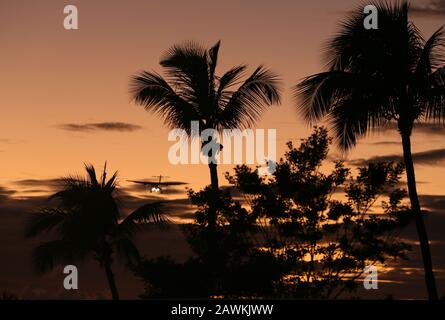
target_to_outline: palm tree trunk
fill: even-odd
[[[211,278],[211,291],[212,295],[218,295],[218,288],[219,278],[217,270],[218,270],[217,247],[217,213],[218,209],[215,207],[215,203],[211,202],[209,203],[208,218],[208,236],[207,240],[210,254],[208,257],[208,262],[210,270]],[[209,162],[210,175],[211,179],[211,186],[214,192],[218,192],[219,187],[217,169],[217,164],[213,162]]]
[[[113,300],[119,300],[119,296],[115,281],[114,275],[111,268],[111,264],[110,262],[106,262],[104,265],[106,275],[109,285]]]
[[[211,182],[211,186],[214,191],[217,192],[219,188],[217,170],[217,164],[212,162],[208,164],[210,170]],[[211,233],[215,231],[216,226],[217,214],[217,208],[214,207],[214,204],[210,203],[210,206],[208,216],[208,221],[209,229]]]
[[[409,196],[411,204],[411,208],[415,215],[416,227],[419,239],[424,268],[425,278],[428,294],[430,300],[438,300],[438,295],[433,270],[431,254],[428,237],[423,218],[416,188],[415,172],[412,158],[411,147],[410,134],[402,133],[403,154],[406,170]]]
[[[210,163],[208,164],[210,171],[211,181],[211,185],[215,190],[219,188],[218,178],[217,169],[217,164],[215,163]]]

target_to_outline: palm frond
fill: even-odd
[[[369,103],[366,99],[361,99],[361,97],[352,97],[347,99],[342,99],[336,102],[329,115],[329,124],[333,127],[334,135],[338,144],[342,150],[346,151],[356,145],[358,138],[364,136],[369,132],[385,125],[390,122],[383,116],[384,108],[378,109],[378,105],[373,102]]]
[[[428,82],[427,98],[424,103],[424,107],[425,111],[424,118],[425,121],[439,122],[443,122],[445,119],[445,65],[432,73]]]
[[[208,78],[210,83],[209,90],[209,94],[213,95],[215,91],[215,74],[218,58],[218,54],[221,42],[219,40],[213,47],[209,49],[208,54],[208,74],[209,72]]]
[[[416,74],[421,76],[422,80],[427,80],[428,76],[438,68],[444,65],[445,61],[445,56],[444,52],[445,46],[445,31],[443,27],[442,27],[437,30],[434,33],[425,43],[422,49],[422,53],[419,59],[417,66]]]
[[[118,257],[131,267],[132,266],[136,266],[139,264],[140,260],[140,255],[138,250],[136,246],[132,240],[128,238],[124,237],[123,238],[119,238],[114,242],[114,246]]]
[[[312,123],[327,118],[333,127],[337,139],[342,149],[346,150],[354,145],[359,137],[392,120],[410,122],[425,113],[423,104],[438,107],[441,97],[434,100],[427,98],[427,93],[432,86],[427,79],[433,67],[437,67],[441,60],[437,50],[442,42],[442,31],[440,30],[429,40],[425,42],[416,26],[408,20],[408,4],[405,0],[392,3],[385,1],[376,1],[369,3],[377,6],[379,28],[375,30],[366,30],[363,26],[363,5],[351,12],[341,25],[338,32],[325,46],[325,56],[328,71],[313,75],[304,79],[293,90],[298,102],[298,110],[307,122]],[[414,76],[417,67],[422,72],[422,76]],[[406,127],[411,128],[410,123],[406,123]],[[440,112],[436,110],[430,114]]]
[[[120,232],[125,232],[129,237],[137,227],[141,225],[148,224],[152,224],[156,225],[160,227],[165,227],[169,221],[165,214],[166,213],[164,203],[165,202],[159,201],[157,202],[149,203],[144,205],[140,207],[134,211],[129,215],[120,223],[118,227]]]
[[[107,166],[107,162],[105,162],[103,170],[101,177],[101,185],[102,187],[105,186],[106,182],[107,174],[106,170]]]
[[[89,182],[81,179],[73,178],[63,178],[62,183],[63,185],[61,190],[56,192],[49,197],[50,200],[56,200],[60,202],[60,207],[65,208],[70,208],[83,201],[88,194],[89,186]]]
[[[99,184],[94,166],[86,163],[87,164],[84,164],[86,172],[87,172],[87,177],[90,184],[94,187],[98,186]]]
[[[325,44],[323,50],[324,59],[329,70],[347,70],[353,61],[352,57],[357,57],[357,52],[367,37],[366,31],[363,27],[363,21],[362,8],[358,8],[350,12],[349,12],[346,19],[340,23],[339,30],[336,35]]]
[[[76,253],[72,244],[64,240],[55,240],[42,244],[33,249],[32,255],[33,263],[33,267],[34,271],[38,274],[43,274],[47,272],[51,271],[58,265],[71,264],[78,259],[82,258],[85,255],[78,253]]]
[[[387,69],[401,72],[403,68],[408,65],[411,67],[416,65],[422,42],[422,38],[416,26],[408,20],[408,5],[404,0],[393,3],[386,1],[372,1],[367,4],[376,6],[378,13],[378,29],[372,30],[366,30],[363,26],[363,12],[364,2],[348,14],[346,19],[341,22],[338,33],[325,44],[324,51],[324,58],[329,71],[337,70],[372,73],[378,70],[383,72]]]
[[[331,71],[317,74],[307,77],[296,86],[293,89],[295,99],[300,103],[297,103],[298,112],[302,115],[305,120],[311,124],[322,119],[324,117],[329,113],[334,102],[338,99],[345,95],[351,90],[354,83],[355,76],[351,73],[342,71]]]
[[[31,215],[25,226],[25,237],[28,238],[35,237],[41,234],[41,233],[51,231],[55,227],[60,225],[66,219],[67,215],[65,211],[58,209],[53,209],[49,208],[47,209],[43,209],[40,211]]]
[[[207,50],[195,42],[189,41],[173,46],[165,52],[160,61],[160,64],[164,69],[167,75],[167,81],[172,84],[175,89],[182,97],[187,97],[187,101],[201,107],[210,106],[209,95],[209,59]]]
[[[117,177],[118,173],[119,172],[115,171],[109,180],[103,179],[103,182],[105,182],[104,186],[103,184],[103,189],[108,192],[111,193],[116,189],[117,183]]]
[[[117,171],[107,182],[106,167],[99,180],[97,179],[95,167],[86,164],[87,178],[78,177],[74,178],[64,178],[60,189],[49,198],[57,201],[57,209],[66,213],[65,217],[58,227],[59,233],[64,239],[73,243],[77,243],[81,247],[94,246],[96,242],[111,232],[117,224],[120,218],[120,213],[115,195]]]
[[[197,106],[188,102],[194,99],[193,97],[186,97],[185,99],[174,91],[170,86],[159,74],[144,71],[132,78],[130,89],[132,96],[136,103],[144,106],[146,110],[152,112],[163,119],[165,124],[171,128],[180,128],[190,133],[190,121],[201,119],[197,110]],[[182,94],[186,94],[183,90]]]
[[[281,81],[277,75],[260,65],[252,74],[232,95],[218,117],[217,129],[231,128],[247,128],[253,125],[267,108],[274,104],[280,104],[281,100],[280,95],[280,87]],[[234,73],[241,73],[243,67],[239,67]]]
[[[238,65],[240,66],[235,66],[230,69],[220,77],[219,82],[217,97],[217,101],[219,101],[220,97],[233,86],[237,85],[240,80],[243,76],[247,67],[246,65]],[[230,92],[230,97],[232,93],[233,92]],[[227,103],[227,100],[223,102]]]
[[[341,71],[331,71],[313,75],[306,78],[294,88],[294,95],[299,100],[298,109],[306,121],[312,124],[324,118],[328,119],[333,128],[335,136],[339,145],[343,150],[347,150],[356,144],[357,138],[366,134],[369,130],[373,130],[389,120],[395,113],[391,108],[391,104],[385,87],[379,82],[362,75]],[[380,91],[380,95],[374,94]]]

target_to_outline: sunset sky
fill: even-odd
[[[173,144],[166,139],[168,131],[159,119],[130,102],[128,87],[130,76],[141,69],[161,71],[158,64],[161,54],[172,45],[187,40],[195,40],[209,47],[221,39],[219,73],[237,64],[246,63],[252,68],[264,63],[284,79],[283,104],[265,113],[257,128],[273,128],[277,130],[278,155],[282,154],[285,142],[290,139],[298,141],[310,132],[310,128],[298,118],[290,90],[302,77],[321,71],[322,65],[321,46],[332,34],[345,11],[354,7],[358,3],[353,1],[279,1],[272,3],[268,1],[112,1],[9,1],[1,0],[0,40],[3,48],[0,63],[0,102],[2,113],[0,120],[0,182],[15,189],[13,181],[27,179],[46,179],[81,171],[84,162],[91,162],[100,168],[106,160],[111,170],[119,170],[121,180],[147,178],[153,175],[164,174],[200,187],[209,182],[208,171],[206,165],[169,165],[167,157],[168,148]],[[400,153],[400,146],[397,134],[386,132],[362,141],[356,150],[346,155],[350,159]],[[445,188],[445,172],[439,172],[430,164],[418,166],[418,180],[428,182],[419,187],[422,193],[441,194]],[[417,132],[414,136],[414,152],[445,148],[442,142],[444,130],[437,131]],[[79,30],[69,31],[63,28],[63,6],[68,3],[77,5],[79,12]],[[427,37],[443,23],[443,16],[436,16],[413,17]],[[106,123],[122,122],[128,125],[123,132]],[[443,152],[434,158],[440,162],[445,156]],[[85,125],[103,123],[98,128]]]
[[[121,185],[128,186],[128,192],[142,191],[128,184],[127,179],[143,179],[162,174],[187,183],[197,190],[210,182],[207,165],[170,165],[167,158],[168,150],[172,143],[167,140],[168,130],[158,118],[131,102],[128,90],[130,76],[141,70],[162,72],[158,59],[171,45],[188,40],[194,40],[208,47],[221,40],[218,73],[222,73],[232,66],[247,63],[251,70],[264,63],[283,79],[283,100],[281,106],[275,106],[265,113],[257,128],[277,129],[277,155],[281,157],[287,140],[299,141],[311,132],[311,128],[298,117],[290,89],[304,77],[323,70],[322,45],[334,34],[341,19],[360,2],[349,0],[330,1],[324,0],[299,1],[291,0],[235,0],[220,1],[198,0],[130,0],[61,1],[0,0],[0,200],[13,201],[33,200],[44,195],[55,178],[69,174],[82,173],[83,163],[89,162],[101,169],[107,160],[109,170],[119,170]],[[445,127],[423,126],[414,131],[413,141],[419,190],[425,205],[445,204],[445,172],[442,168],[445,162]],[[364,159],[381,156],[390,159],[401,154],[400,138],[394,130],[387,130],[360,141],[357,147],[346,155],[334,148],[332,155],[357,163]],[[411,1],[415,9],[411,17],[427,38],[445,22],[445,1]],[[79,30],[68,31],[63,28],[63,7],[68,4],[76,5],[79,11]],[[220,180],[225,183],[223,173],[233,166],[220,166]],[[184,193],[174,193],[176,198],[186,198]],[[0,252],[9,252],[4,247]]]

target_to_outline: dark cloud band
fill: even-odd
[[[412,5],[410,11],[416,15],[428,16],[432,16],[436,15],[438,16],[445,15],[445,0],[429,0],[431,1],[426,1],[422,4]]]
[[[445,159],[445,149],[432,149],[434,150],[429,150],[421,152],[415,153],[413,154],[413,158],[414,162],[418,164],[429,165],[436,165],[443,162]],[[402,155],[394,154],[393,155],[389,155],[372,157],[368,159],[360,159],[352,160],[348,163],[358,166],[362,166],[370,162],[390,162],[388,161],[402,162],[403,158]]]
[[[58,128],[64,130],[68,131],[81,132],[106,131],[132,132],[142,129],[142,127],[138,125],[122,122],[102,122],[100,123],[95,123],[75,124],[71,123],[58,125]]]

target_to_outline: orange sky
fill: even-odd
[[[219,72],[237,64],[248,63],[252,68],[263,63],[282,76],[284,83],[283,104],[267,112],[257,128],[277,128],[277,155],[281,156],[286,140],[291,139],[298,140],[309,134],[310,128],[298,119],[291,98],[290,87],[305,76],[322,70],[320,47],[335,32],[338,21],[358,2],[349,0],[333,1],[318,0],[308,1],[197,1],[49,1],[0,0],[0,111],[0,184],[19,189],[12,182],[23,179],[45,179],[82,171],[83,162],[90,162],[100,167],[108,160],[110,170],[119,169],[121,180],[147,178],[157,174],[169,175],[176,180],[189,181],[193,187],[200,187],[210,182],[207,165],[170,165],[166,156],[171,143],[167,141],[168,130],[164,128],[161,121],[130,102],[128,91],[129,76],[142,69],[161,71],[158,65],[160,55],[173,44],[186,40],[196,40],[209,47],[221,38]],[[371,144],[376,141],[397,142],[400,138],[394,133],[386,133],[371,139],[362,140],[358,147],[347,156],[351,159],[398,153],[401,147],[397,144]],[[445,171],[433,166],[417,165],[420,193],[427,194],[442,194],[445,189]],[[123,122],[141,126],[142,129],[131,132],[105,131],[73,132],[60,129],[60,125],[69,124],[102,123],[103,122]],[[443,135],[417,134],[414,138],[413,152],[444,148]],[[69,31],[63,29],[63,6],[74,3],[79,9],[79,30]],[[443,23],[443,17],[416,18],[415,21],[425,34],[429,35]],[[220,169],[221,181],[223,171],[229,170],[231,166],[224,166]]]

